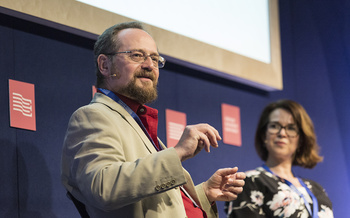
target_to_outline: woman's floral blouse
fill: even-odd
[[[304,200],[281,179],[272,174],[261,167],[257,167],[255,170],[247,171],[246,174],[245,184],[243,188],[243,192],[239,194],[237,199],[231,202],[226,202],[225,207],[225,213],[232,211],[228,217],[233,218],[253,218],[257,217],[264,218],[262,217],[277,218],[307,218],[312,217],[308,212],[304,203]],[[332,204],[325,191],[321,185],[311,180],[302,179],[318,200],[318,218],[333,218]],[[312,199],[306,192],[305,188],[302,188],[301,192],[309,203],[312,209],[313,208]]]

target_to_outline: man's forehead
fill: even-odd
[[[145,31],[140,29],[131,28],[129,29],[125,29],[121,31],[118,34],[118,38],[122,49],[124,47],[128,49],[137,49],[152,50],[152,52],[156,52],[157,51],[157,47],[155,42],[153,38],[146,32]]]
[[[125,28],[127,29],[120,30],[118,34],[125,34],[140,33],[145,33],[149,35],[145,30],[137,28]]]
[[[122,30],[118,33],[118,37],[121,41],[136,40],[141,40],[141,39],[154,41],[153,39],[148,33],[141,29],[131,28]]]

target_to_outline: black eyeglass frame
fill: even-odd
[[[289,137],[293,138],[298,136],[300,132],[298,126],[295,124],[290,124],[283,126],[280,123],[276,122],[269,122],[266,127],[266,131],[271,134],[278,134],[280,133],[282,129],[284,129],[288,137]],[[272,124],[273,124],[277,126],[278,128],[277,132],[272,131],[271,133],[271,128],[268,127]],[[290,134],[291,131],[294,132],[294,128],[293,130],[287,128],[292,126],[295,127],[295,136],[294,134]]]

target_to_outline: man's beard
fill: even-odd
[[[126,86],[119,89],[118,92],[119,93],[136,101],[141,104],[149,103],[154,101],[157,99],[158,95],[157,85],[158,81],[152,75],[151,78],[153,82],[153,86],[152,87],[144,88],[137,86],[136,83],[137,75],[135,75],[133,79]]]

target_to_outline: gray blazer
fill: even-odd
[[[137,123],[122,106],[103,94],[96,93],[91,103],[76,110],[70,118],[62,152],[61,173],[62,183],[71,194],[85,205],[90,217],[145,217],[149,218],[166,217],[186,217],[185,211],[179,186],[183,185],[184,188],[198,205],[207,212],[208,217],[218,217],[216,204],[211,205],[204,192],[202,184],[195,186],[188,172],[183,168],[174,148],[164,149],[158,153],[154,147]],[[165,148],[164,144],[160,142],[161,146]]]

